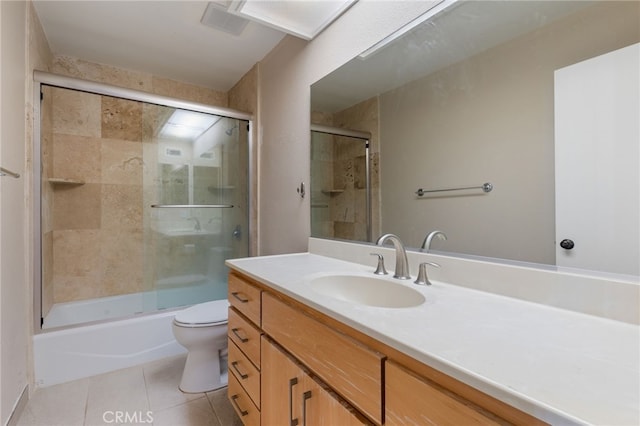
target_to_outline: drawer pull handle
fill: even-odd
[[[297,384],[298,383],[298,379],[294,377],[294,378],[290,379],[289,384],[289,408],[290,422],[290,426],[297,426],[298,424],[298,419],[293,419],[293,386]]]
[[[248,374],[245,374],[241,373],[237,366],[238,365],[238,361],[233,361],[231,364],[233,368],[239,375],[242,380],[246,379],[249,377]]]
[[[250,299],[246,298],[240,296],[241,293],[239,292],[232,292],[231,294],[239,301],[242,303],[247,303],[251,300]]]
[[[238,332],[239,329],[237,328],[232,328],[232,333],[243,343],[245,343],[249,341],[249,339],[245,337],[242,337]]]
[[[236,401],[239,397],[240,396],[236,394],[236,395],[231,396],[231,400],[239,412],[242,417],[247,415],[248,413],[249,415],[248,411],[244,410],[241,409],[237,401]]]
[[[303,407],[302,405],[303,413],[303,426],[306,426],[306,401],[311,398],[312,394],[311,390],[304,392],[303,397]]]

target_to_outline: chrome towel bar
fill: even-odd
[[[441,189],[435,189],[427,190],[420,188],[414,193],[419,197],[421,197],[427,193],[441,192],[450,191],[464,190],[475,189],[482,189],[486,193],[491,192],[494,186],[488,182],[478,186],[464,187],[460,187]]]
[[[21,174],[13,172],[3,167],[0,167],[0,176],[10,176],[15,178],[19,178]]]
[[[158,204],[154,204],[150,206],[152,207],[150,208],[233,208],[234,206],[229,204],[211,205],[206,204],[204,205],[168,205]]]

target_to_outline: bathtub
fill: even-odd
[[[145,305],[162,308],[163,301],[171,301],[174,305],[188,305],[207,300],[226,298],[226,285],[214,286],[192,285],[181,288],[171,288],[148,292],[54,305],[44,322],[43,332],[33,336],[34,370],[36,387],[45,387],[116,370],[171,356],[187,353],[185,349],[174,340],[171,325],[175,314],[180,308],[169,308],[148,314],[143,314]],[[77,325],[88,321],[93,322],[83,325]],[[196,296],[205,296],[208,298],[196,298]]]

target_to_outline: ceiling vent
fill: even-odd
[[[225,5],[219,3],[225,3],[223,2],[209,2],[205,11],[201,19],[201,23],[206,26],[237,36],[241,34],[249,21],[245,19],[227,12]]]

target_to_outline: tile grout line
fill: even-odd
[[[215,407],[208,393],[205,392],[205,397],[212,411],[220,426],[224,426],[220,417],[220,416],[215,408]]]
[[[89,397],[92,387],[92,382],[91,377],[87,378],[87,390],[85,398],[84,407],[83,425],[86,426],[90,426],[87,424],[88,418],[87,420],[88,411],[88,407]]]

